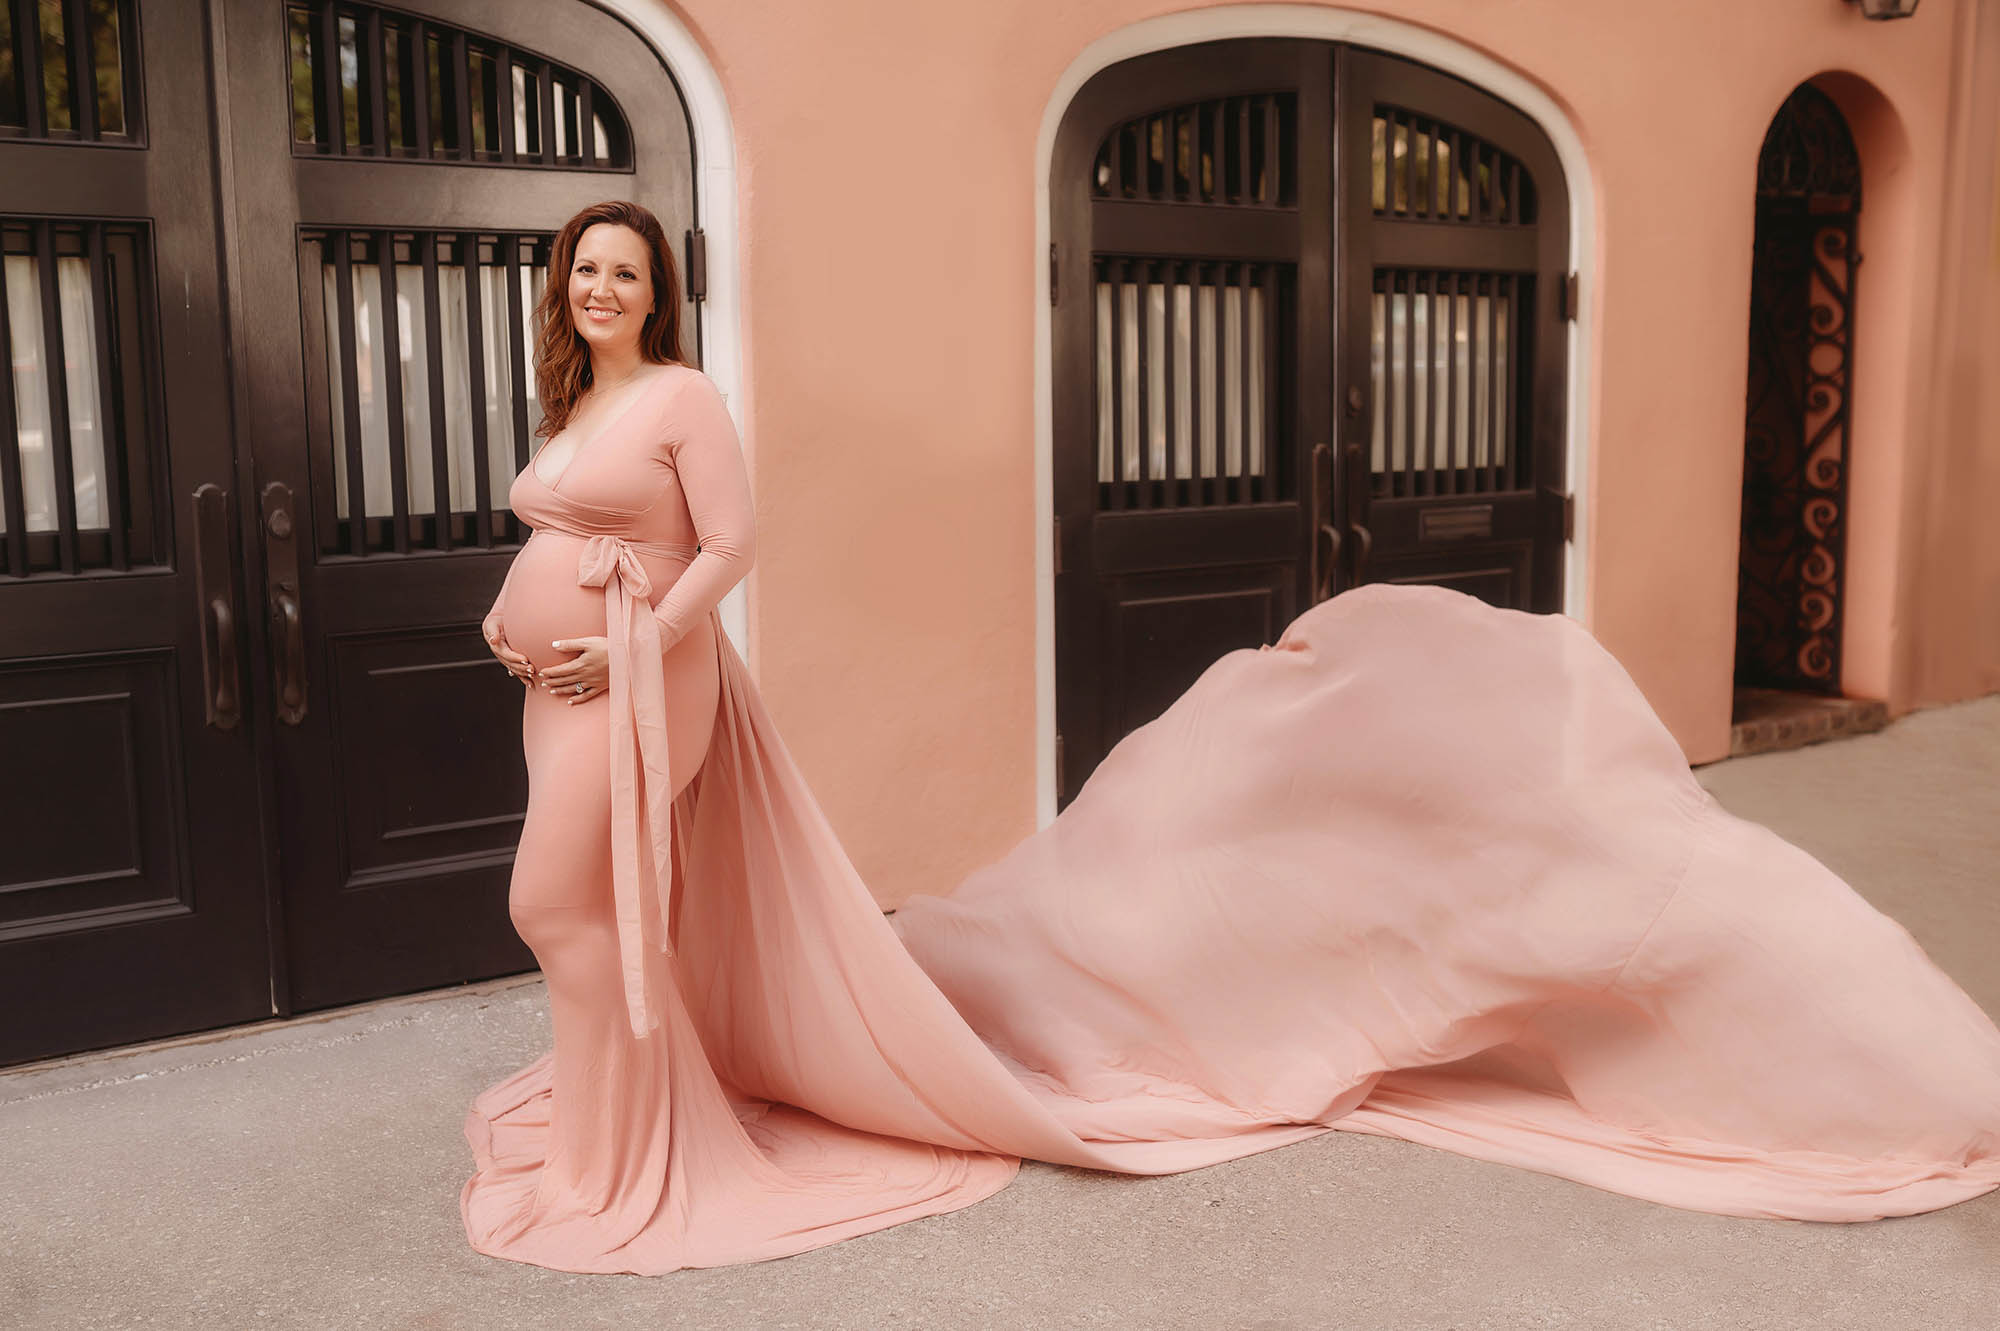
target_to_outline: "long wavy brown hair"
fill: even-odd
[[[649,209],[631,201],[613,200],[590,205],[568,220],[555,237],[549,257],[546,281],[534,310],[537,332],[535,355],[536,385],[543,417],[535,432],[538,437],[552,438],[566,426],[593,380],[587,343],[575,328],[569,311],[568,284],[579,239],[586,229],[601,222],[625,226],[642,237],[650,254],[654,307],[640,331],[639,350],[644,359],[655,363],[685,363],[681,340],[682,287],[677,265],[661,223]]]

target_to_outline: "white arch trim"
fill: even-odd
[[[1551,98],[1534,84],[1481,51],[1441,33],[1379,15],[1316,5],[1241,4],[1180,12],[1139,21],[1091,42],[1064,71],[1046,104],[1038,136],[1034,168],[1036,234],[1029,297],[1034,312],[1036,608],[1037,826],[1046,826],[1055,819],[1055,649],[1053,536],[1051,316],[1044,267],[1051,237],[1049,178],[1056,133],[1076,93],[1089,78],[1111,65],[1150,52],[1217,39],[1244,37],[1293,37],[1343,41],[1404,56],[1460,76],[1504,100],[1534,120],[1547,133],[1565,172],[1569,198],[1570,269],[1578,275],[1579,316],[1567,325],[1566,490],[1575,497],[1575,529],[1565,553],[1565,614],[1584,618],[1590,515],[1586,482],[1593,441],[1589,434],[1592,379],[1582,313],[1594,309],[1595,187],[1581,138]]]
[[[719,77],[708,57],[681,19],[663,0],[594,0],[600,7],[624,20],[650,44],[678,83],[689,110],[696,168],[693,224],[704,233],[707,265],[707,292],[701,306],[704,370],[722,391],[740,432],[745,432],[750,377],[742,334],[737,175],[733,122]],[[747,581],[730,590],[719,607],[723,625],[748,665],[756,666],[749,647]],[[754,453],[747,459],[754,473]]]

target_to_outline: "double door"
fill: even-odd
[[[1564,324],[1570,313],[1566,187],[1552,145],[1526,116],[1462,80],[1407,60],[1340,43],[1246,38],[1177,48],[1111,66],[1081,88],[1059,132],[1051,171],[1058,801],[1070,799],[1114,744],[1159,713],[1225,652],[1270,642],[1305,608],[1352,585],[1375,581],[1440,583],[1512,608],[1559,610],[1568,503],[1563,487]]]
[[[417,0],[394,9],[321,0],[109,0],[63,7],[64,24],[6,32],[20,76],[0,131],[0,222],[6,242],[5,342],[13,365],[0,391],[0,1008],[0,1064],[331,1005],[532,967],[507,918],[506,886],[525,801],[517,684],[492,663],[476,628],[526,530],[505,504],[539,418],[532,377],[533,309],[552,232],[580,206],[609,196],[643,200],[675,233],[692,220],[692,145],[678,95],[656,55],[620,21],[589,5]]]

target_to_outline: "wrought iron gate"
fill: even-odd
[[[1787,98],[1767,132],[1760,156],[1751,298],[1735,674],[1738,684],[1824,693],[1840,692],[1854,281],[1860,257],[1855,245],[1861,185],[1859,160],[1847,125],[1830,97],[1803,84]]]

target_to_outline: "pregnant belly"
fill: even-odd
[[[552,648],[553,640],[606,635],[605,589],[578,584],[578,566],[586,542],[582,538],[553,530],[536,532],[516,555],[507,577],[502,630],[509,646],[525,655],[538,669],[572,660],[576,653]],[[685,566],[684,560],[651,556],[640,556],[653,588],[650,600],[656,602]]]
[[[564,533],[536,532],[516,555],[507,577],[502,630],[509,646],[525,655],[539,669],[574,659],[574,652],[552,648],[553,640],[602,635],[607,631],[603,588],[578,585],[577,574],[584,541]]]

